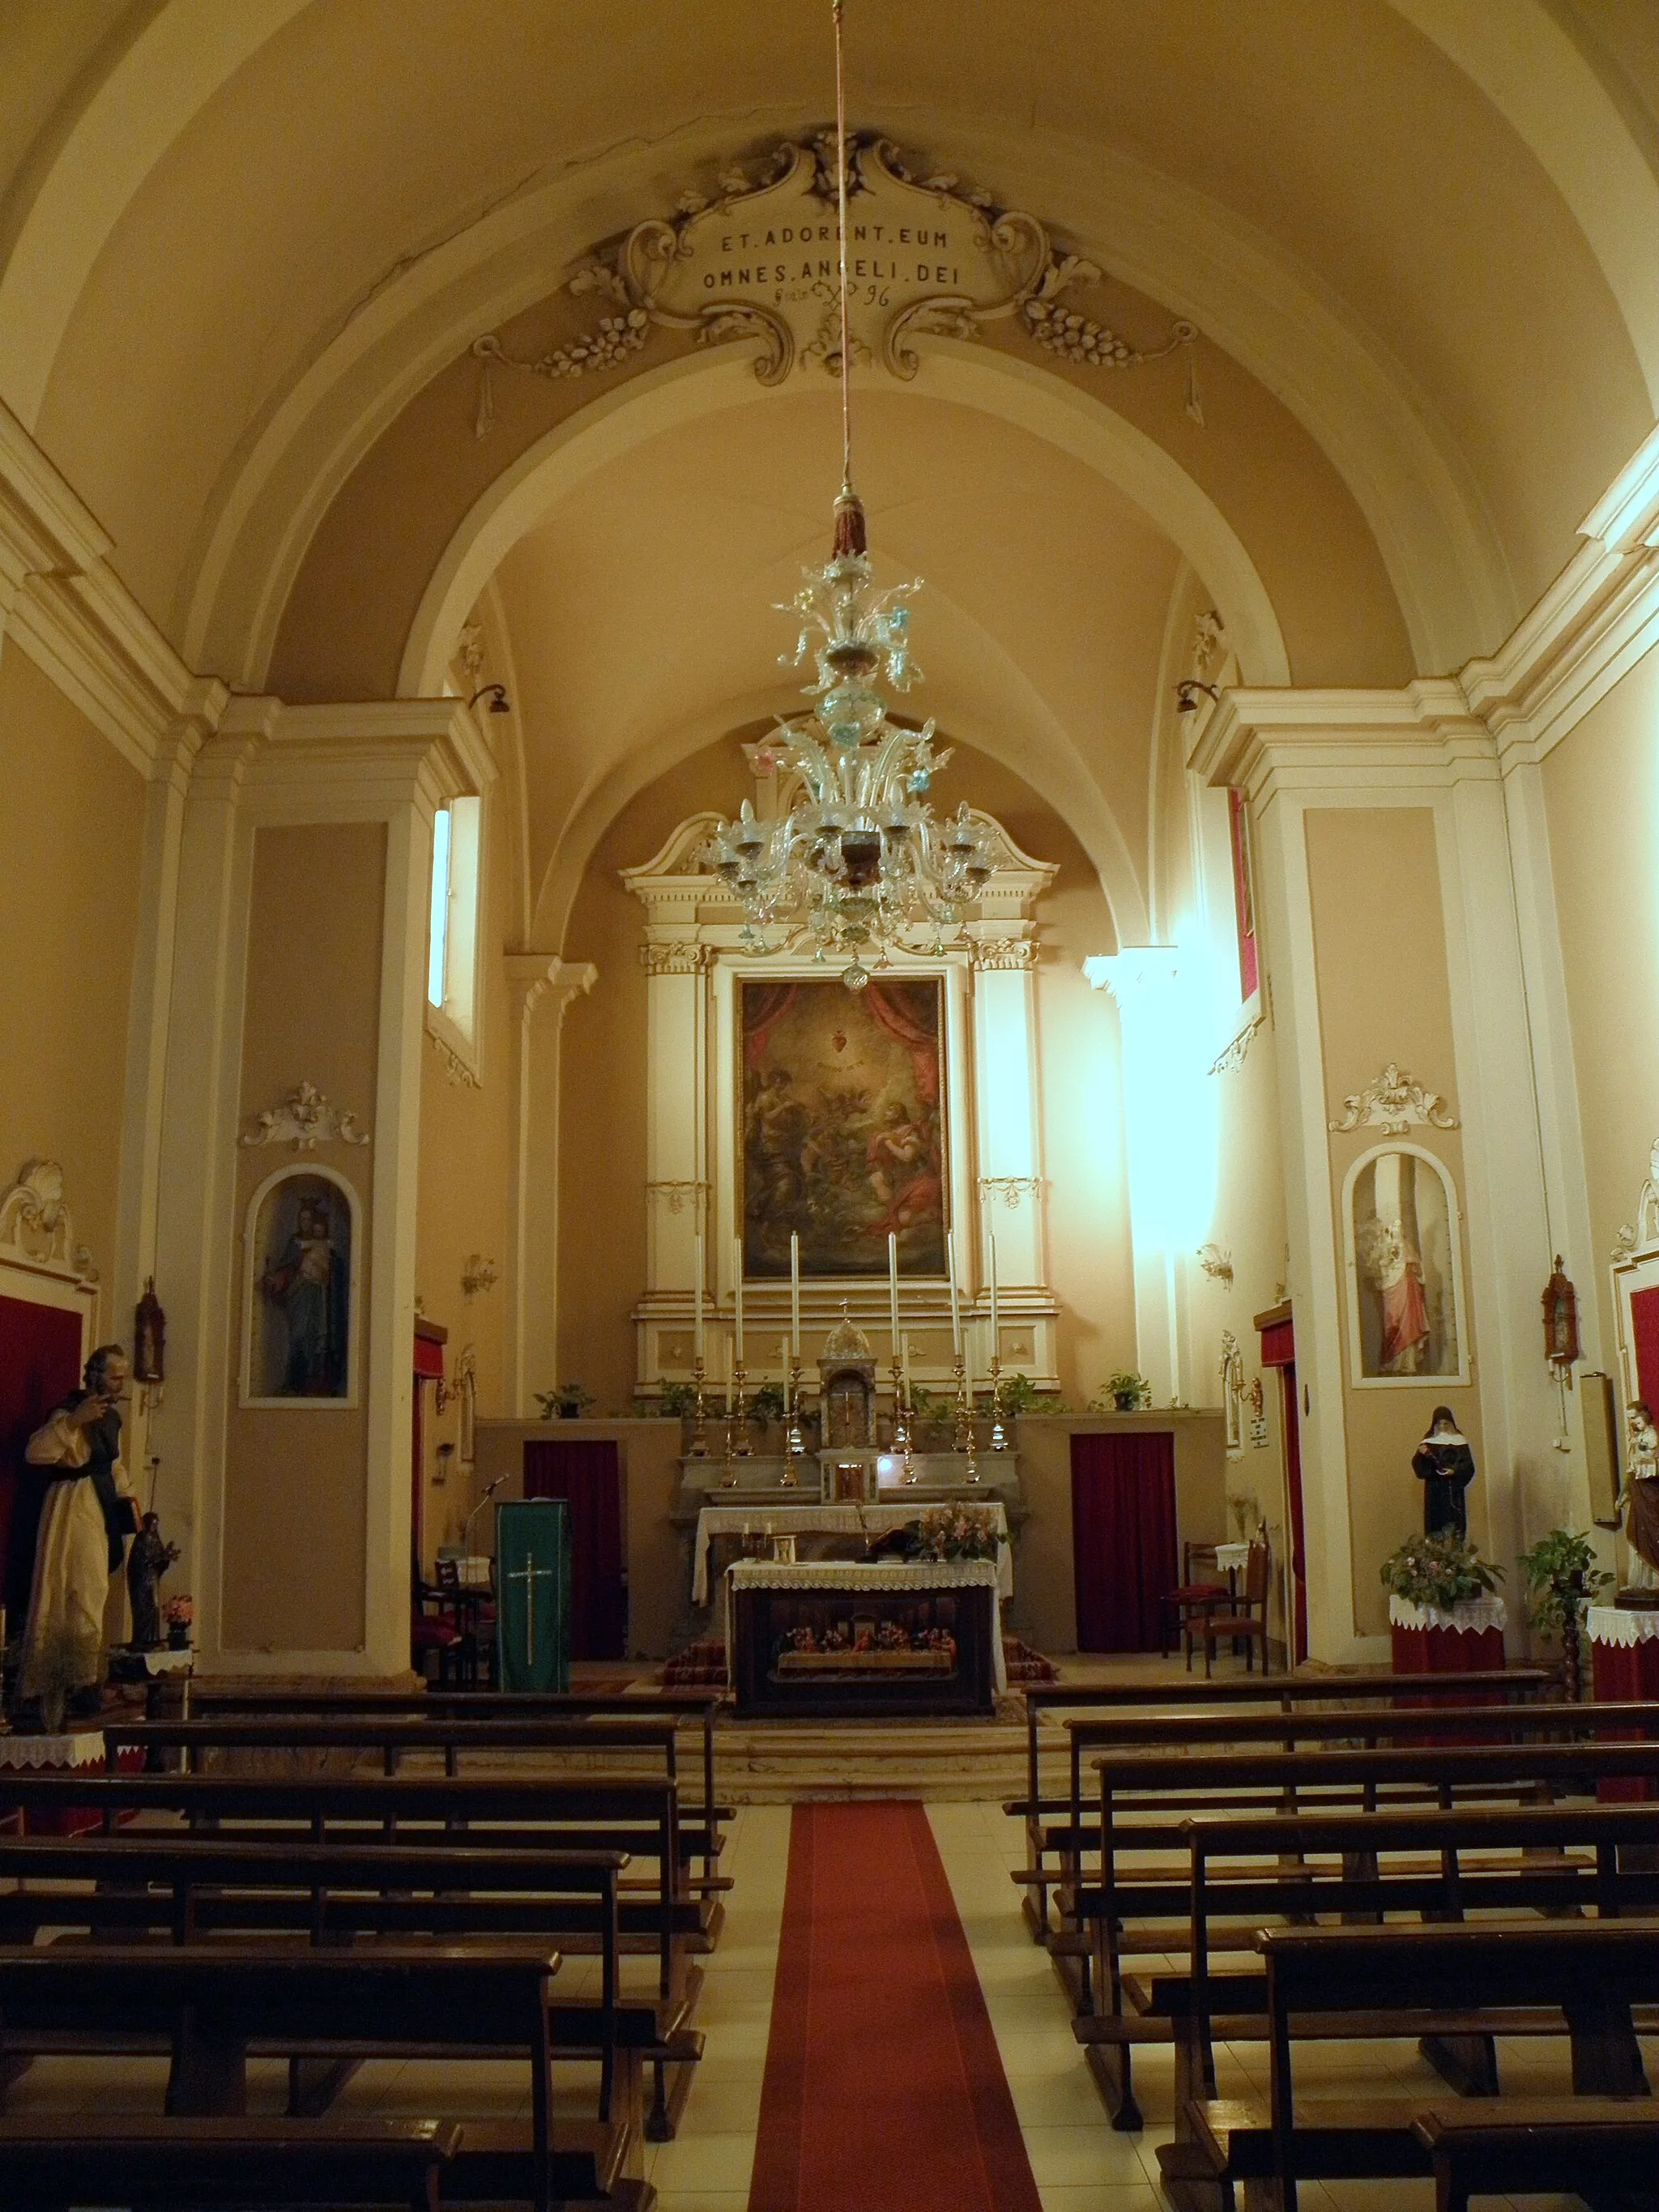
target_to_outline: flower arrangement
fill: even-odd
[[[905,1531],[909,1539],[907,1556],[914,1559],[954,1560],[994,1560],[1003,1540],[990,1509],[950,1505],[932,1510]]]
[[[568,1382],[549,1392],[535,1394],[543,1419],[579,1418],[583,1410],[594,1403],[593,1396],[579,1382]]]
[[[164,1609],[164,1615],[168,1626],[188,1627],[194,1624],[194,1597],[188,1593],[174,1595],[167,1601]]]
[[[1504,1571],[1479,1558],[1474,1547],[1451,1529],[1443,1529],[1431,1535],[1415,1534],[1407,1539],[1382,1565],[1379,1577],[1390,1594],[1410,1602],[1448,1611],[1459,1603],[1495,1593]]]

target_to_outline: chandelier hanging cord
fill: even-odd
[[[852,485],[851,368],[848,266],[848,156],[843,46],[844,0],[831,0],[836,71],[840,365],[843,461],[842,489],[836,502],[834,553],[840,556],[865,552],[867,542],[863,510]]]

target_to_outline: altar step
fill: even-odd
[[[892,1720],[871,1723],[721,1722],[716,1735],[716,1787],[726,1802],[755,1803],[909,1797],[957,1801],[998,1801],[1023,1793],[1026,1735],[1021,1722]]]

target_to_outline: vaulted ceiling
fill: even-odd
[[[642,399],[676,365],[643,362],[641,410],[576,466],[543,465],[548,441],[586,410],[628,416],[626,379],[514,386],[495,441],[473,438],[471,341],[486,330],[558,331],[561,283],[580,256],[729,160],[823,121],[829,94],[828,7],[737,0],[15,0],[0,12],[0,396],[113,534],[118,572],[191,665],[297,695],[371,696],[432,681],[462,611],[433,585],[444,561],[471,599],[491,579],[498,649],[515,667],[537,884],[555,878],[652,765],[782,702],[772,601],[818,547],[837,461],[826,392],[805,374],[775,394],[711,358],[708,398],[675,411]],[[868,389],[860,471],[883,560],[928,575],[925,708],[992,750],[1035,764],[1109,878],[1140,868],[1166,612],[1186,567],[1252,632],[1258,680],[1397,682],[1491,649],[1568,558],[1579,519],[1652,424],[1659,392],[1659,33],[1650,0],[849,0],[854,118],[1036,214],[1108,271],[1112,313],[1152,338],[1177,313],[1198,324],[1206,427],[1191,425],[1173,372],[1053,374],[1000,349],[1001,384],[941,355],[911,386]],[[435,606],[451,635],[410,644]]]

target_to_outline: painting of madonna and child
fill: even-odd
[[[1350,1208],[1350,1271],[1358,1381],[1380,1382],[1462,1377],[1463,1364],[1457,1314],[1455,1241],[1449,1186],[1435,1162],[1420,1153],[1405,1149],[1382,1151],[1362,1164],[1352,1182]]]
[[[938,980],[874,980],[855,995],[834,979],[741,983],[744,1273],[751,1279],[788,1275],[791,1231],[799,1234],[802,1275],[817,1278],[876,1276],[886,1273],[889,1233],[896,1236],[900,1269],[908,1275],[943,1275],[946,1263],[944,1155],[942,991]]]

